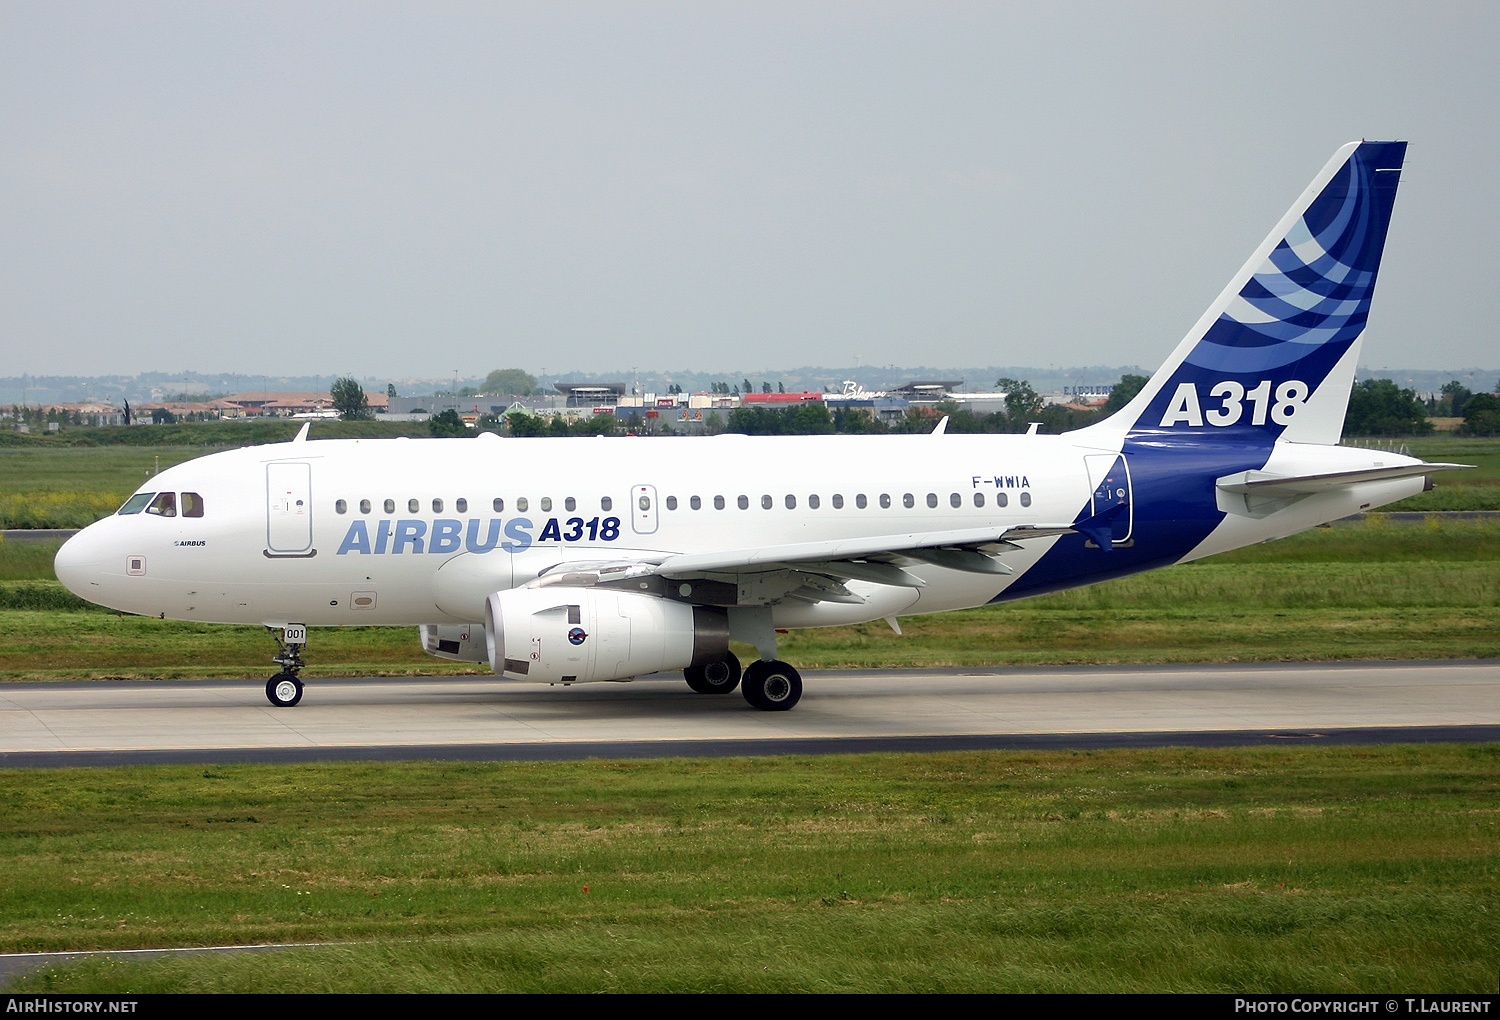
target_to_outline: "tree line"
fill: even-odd
[[[1473,393],[1456,380],[1445,384],[1439,394],[1424,399],[1412,389],[1399,387],[1394,380],[1371,378],[1356,384],[1352,390],[1345,421],[1344,434],[1348,436],[1404,437],[1425,435],[1435,431],[1431,417],[1455,417],[1463,419],[1457,434],[1471,436],[1500,436],[1500,397],[1493,393]]]
[[[810,401],[790,407],[747,406],[705,413],[704,431],[762,435],[889,434],[930,432],[944,415],[948,418],[947,432],[970,434],[1015,434],[1029,431],[1034,422],[1040,431],[1054,434],[1081,428],[1122,408],[1148,381],[1146,376],[1125,374],[1100,409],[1087,409],[1046,403],[1027,380],[997,379],[996,388],[1005,394],[1004,409],[984,414],[948,402],[912,407],[897,421],[878,420],[869,409]],[[1462,417],[1457,433],[1470,436],[1500,436],[1500,394],[1473,392],[1456,380],[1444,385],[1441,392],[1425,398],[1390,379],[1372,378],[1357,383],[1351,391],[1343,434],[1352,437],[1402,437],[1426,435],[1434,431],[1433,417]],[[487,416],[479,421],[479,429],[529,437],[546,436],[624,434],[673,434],[671,420],[605,414],[577,420],[515,412],[505,416]],[[372,418],[365,392],[353,377],[342,377],[333,384],[331,395],[335,408],[346,421]],[[464,435],[473,432],[454,411],[434,415],[429,424],[433,435]],[[536,381],[518,370],[500,370],[485,380],[515,386],[514,393]]]

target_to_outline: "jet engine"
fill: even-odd
[[[724,659],[728,652],[728,619],[725,610],[676,602],[653,595],[597,588],[546,587],[503,590],[491,594],[486,601],[484,631],[490,668],[497,674],[552,683],[607,681],[684,668]]]

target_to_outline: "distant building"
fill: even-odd
[[[215,407],[223,407],[221,417],[253,417],[257,416],[290,417],[294,415],[334,411],[333,400],[329,392],[268,392],[235,393],[212,403]],[[366,398],[372,413],[385,414],[390,406],[387,393],[366,391]]]
[[[934,402],[950,398],[954,390],[963,385],[964,380],[920,380],[905,383],[888,391],[890,396],[914,402]]]
[[[581,383],[559,382],[554,384],[555,389],[566,398],[566,406],[570,408],[586,407],[591,408],[610,408],[619,404],[629,388],[623,383]]]

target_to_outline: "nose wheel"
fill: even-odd
[[[271,677],[267,683],[266,692],[268,699],[273,706],[287,708],[295,706],[301,699],[305,685],[294,675],[288,672],[282,672]]]

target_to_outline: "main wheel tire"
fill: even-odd
[[[297,705],[303,695],[303,684],[294,674],[284,672],[271,677],[266,686],[266,694],[273,707],[288,708]]]
[[[747,702],[757,709],[768,711],[786,711],[796,705],[802,694],[802,681],[799,673],[790,664],[777,660],[759,660],[745,669],[741,686],[742,692]]]
[[[732,652],[723,659],[696,666],[687,667],[684,671],[684,676],[691,689],[700,694],[725,694],[733,691],[740,682],[742,673],[740,662]]]

